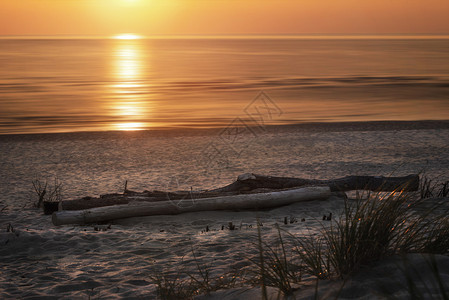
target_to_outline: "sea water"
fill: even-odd
[[[449,39],[441,38],[367,38],[363,39],[345,38],[298,38],[285,39],[265,38],[238,39],[234,38],[196,39],[137,39],[133,40],[97,39],[0,39],[0,134],[86,131],[129,130],[182,127],[208,128],[227,125],[237,117],[249,122],[245,109],[262,91],[277,105],[271,124],[286,124],[311,122],[394,120],[439,120],[449,118]]]

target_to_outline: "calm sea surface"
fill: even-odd
[[[140,39],[134,40],[100,39],[43,39],[14,40],[0,39],[0,134],[144,129],[159,127],[208,127],[225,126],[237,117],[247,122],[252,120],[244,110],[262,90],[277,106],[269,123],[280,124],[323,121],[412,120],[434,120],[449,119],[449,39]]]
[[[126,179],[130,189],[206,189],[230,183],[240,174],[246,172],[322,179],[350,175],[404,175],[425,170],[432,176],[447,179],[449,164],[449,127],[447,122],[422,123],[418,120],[449,120],[449,39],[361,39],[227,39],[81,40],[3,40],[0,44],[0,188],[0,207],[22,205],[31,197],[31,181],[37,177],[50,180],[56,177],[64,184],[64,199],[122,191]],[[128,131],[134,129],[149,129],[178,128],[174,130]],[[320,125],[291,125],[308,122],[326,122]],[[395,123],[390,120],[413,121],[408,123]],[[384,123],[356,122],[388,120]],[[36,133],[31,135],[14,135],[18,133]],[[327,123],[344,121],[350,124]]]

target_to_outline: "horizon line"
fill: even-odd
[[[356,33],[350,34],[212,34],[163,34],[143,35],[132,33],[126,33],[134,35],[138,39],[449,39],[449,34],[436,34],[432,33],[426,34],[404,33],[378,34],[360,34]],[[116,39],[125,34],[104,35],[62,35],[58,34],[52,35],[0,35],[0,39]]]

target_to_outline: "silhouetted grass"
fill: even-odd
[[[446,181],[442,183],[436,183],[426,175],[422,175],[421,178],[419,190],[421,199],[437,197],[448,197],[449,193],[449,181]]]
[[[334,272],[338,276],[342,277],[349,274],[355,270],[360,266],[382,258],[392,253],[394,249],[400,249],[401,247],[395,244],[406,238],[403,235],[407,224],[407,220],[410,216],[407,197],[403,194],[390,193],[385,196],[379,193],[365,200],[359,200],[354,203],[345,202],[344,214],[341,218],[334,222],[330,228],[324,232],[324,237],[328,248],[327,255]]]
[[[180,272],[175,275],[169,275],[162,273],[156,273],[150,277],[151,282],[156,285],[157,296],[162,300],[185,299],[192,299],[194,295],[198,294],[198,290],[196,285],[190,280],[186,280],[182,278]]]
[[[34,180],[32,182],[34,192],[39,199],[33,205],[38,208],[42,207],[43,202],[58,202],[62,200],[62,184],[59,179],[55,176],[53,184],[49,184],[47,180],[42,180],[37,178]]]
[[[377,193],[365,199],[358,199],[352,202],[347,199],[342,215],[334,220],[329,228],[323,228],[321,239],[309,237],[298,239],[299,248],[298,253],[306,267],[306,271],[320,279],[327,278],[332,275],[342,278],[357,270],[362,266],[394,254],[418,252],[445,254],[449,254],[449,218],[447,212],[435,213],[439,208],[434,206],[428,209],[422,209],[425,200],[408,193],[394,192],[390,193]]]
[[[433,219],[429,222],[427,230],[423,237],[422,242],[419,249],[421,253],[427,253],[438,254],[449,255],[449,217],[447,213],[445,213]]]
[[[301,261],[301,263],[305,273],[312,275],[320,279],[327,279],[330,274],[330,269],[329,256],[325,252],[324,245],[325,241],[321,238],[318,238],[310,236],[304,237],[298,237],[296,240],[297,245],[295,251]]]
[[[294,284],[301,282],[301,269],[297,259],[286,249],[287,245],[284,241],[279,227],[277,225],[278,237],[278,244],[274,247],[271,246],[263,241],[260,231],[260,226],[258,226],[258,242],[257,246],[259,250],[259,257],[256,259],[252,259],[252,261],[256,267],[252,281],[260,284],[262,289],[262,299],[267,299],[266,288],[268,286],[276,287],[285,296],[291,295],[294,291]]]
[[[168,272],[163,272],[155,271],[154,274],[149,277],[152,284],[156,285],[156,289],[158,298],[166,300],[189,299],[193,299],[195,296],[205,294],[222,289],[228,289],[233,288],[242,284],[242,279],[243,275],[237,270],[228,272],[219,276],[211,276],[211,268],[199,261],[196,257],[194,252],[193,253],[196,270],[186,269],[181,269],[175,274]]]

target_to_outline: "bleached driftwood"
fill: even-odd
[[[158,215],[169,215],[199,211],[261,209],[281,206],[290,204],[301,201],[327,199],[331,194],[330,188],[326,186],[320,186],[318,187],[307,187],[296,189],[285,190],[267,193],[244,194],[197,199],[191,199],[184,201],[172,201],[144,202],[136,204],[119,205],[100,207],[85,210],[69,211],[61,211],[53,213],[52,219],[53,225],[74,224],[82,224],[95,223],[131,217]]]

